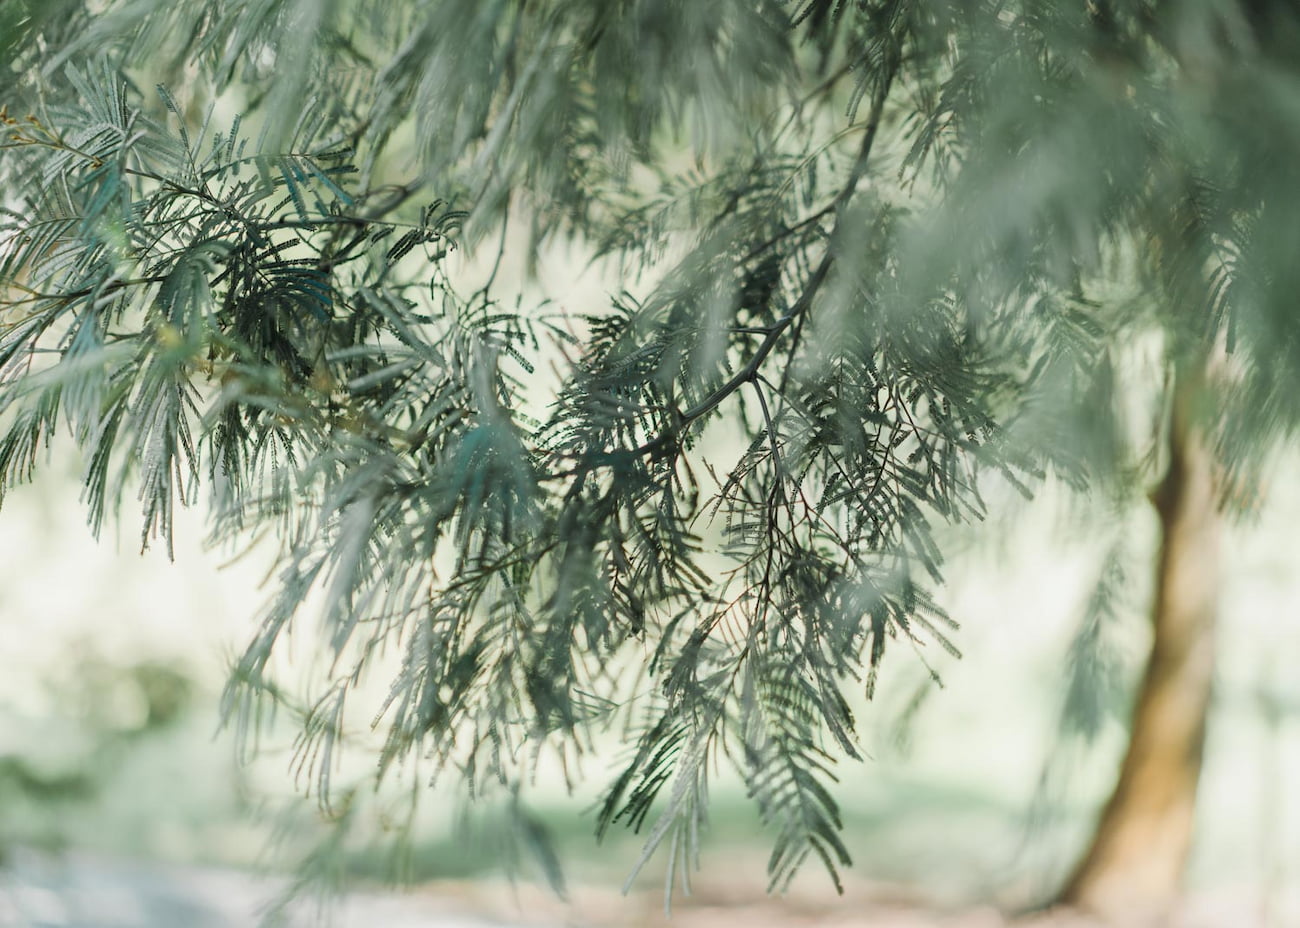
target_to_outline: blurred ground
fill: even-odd
[[[920,897],[920,893],[886,885],[847,881],[845,895],[799,892],[776,897],[764,896],[761,884],[726,879],[697,887],[691,898],[675,900],[670,916],[664,913],[662,895],[644,892],[625,897],[607,890],[581,889],[567,906],[535,893],[480,884],[464,884],[459,890],[475,902],[472,911],[483,912],[494,918],[529,925],[572,925],[587,928],[779,928],[783,926],[914,928],[1098,928],[1097,923],[1081,915],[1067,912],[1005,913],[988,904],[939,908]],[[1271,913],[1261,912],[1258,899],[1242,896],[1200,894],[1191,896],[1178,916],[1167,928],[1263,928]],[[1294,925],[1298,922],[1272,917],[1275,925]],[[1291,914],[1300,914],[1293,899]]]
[[[640,891],[624,896],[608,888],[579,887],[564,901],[537,887],[497,881],[441,881],[406,892],[355,892],[322,908],[308,899],[289,909],[284,928],[328,925],[337,928],[663,928],[777,928],[795,926],[898,928],[1095,928],[1095,922],[1075,914],[1055,912],[1007,915],[990,906],[936,908],[896,888],[849,880],[844,896],[801,890],[775,897],[764,895],[761,884],[716,873],[696,887],[691,896],[674,900],[671,916],[665,913],[659,893]],[[171,866],[75,854],[57,859],[22,853],[10,861],[0,877],[0,928],[253,928],[285,885],[283,880],[223,869]],[[1284,910],[1261,908],[1260,899],[1224,894],[1195,894],[1168,928],[1260,928],[1297,923],[1290,916],[1300,913],[1300,895],[1293,891]]]
[[[5,928],[253,928],[285,887],[284,879],[258,877],[235,870],[174,866],[77,854],[56,858],[20,853],[0,874],[0,927]],[[489,928],[506,923],[469,913],[467,906],[434,893],[393,893],[357,892],[321,907],[309,898],[290,908],[284,928],[329,925],[339,928]]]

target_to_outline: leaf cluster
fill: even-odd
[[[781,888],[810,854],[834,873],[849,859],[831,786],[835,761],[860,756],[852,706],[871,693],[891,641],[956,653],[953,622],[930,597],[944,567],[936,526],[983,516],[986,474],[998,473],[1026,492],[1050,468],[1081,488],[1136,479],[1116,369],[1126,341],[1155,330],[1182,367],[1224,342],[1240,373],[1213,398],[1225,458],[1236,461],[1294,426],[1294,180],[1275,138],[1297,130],[1286,96],[1297,80],[1283,4],[975,3],[911,0],[478,2],[69,0],[53,18],[19,2],[0,52],[13,111],[0,112],[6,200],[0,234],[0,489],[30,478],[61,428],[86,452],[85,495],[96,531],[133,490],[143,505],[142,541],[171,538],[175,506],[204,501],[218,541],[277,540],[277,589],[227,691],[227,713],[246,730],[284,699],[271,660],[294,626],[316,620],[329,671],[303,721],[296,769],[325,803],[364,679],[392,671],[383,705],[369,706],[379,736],[378,781],[419,760],[481,794],[518,791],[549,752],[572,771],[614,731],[629,745],[598,810],[598,828],[648,826],[646,857],[665,843],[678,861],[694,859],[712,771],[733,767],[774,835],[771,882]],[[445,259],[523,217],[534,240],[577,235],[627,281],[610,304],[561,312],[503,298],[496,277],[466,294]],[[148,106],[128,76],[179,87]],[[222,93],[241,98],[246,119],[221,118]]]

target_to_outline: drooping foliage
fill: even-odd
[[[691,855],[715,764],[737,769],[774,837],[770,877],[780,887],[811,853],[834,873],[848,858],[828,784],[838,760],[860,756],[849,694],[871,689],[889,641],[953,649],[953,624],[927,592],[943,575],[935,524],[981,516],[983,471],[1028,487],[1049,468],[1081,486],[1120,477],[1134,464],[1116,408],[1118,356],[1138,333],[1156,332],[1179,358],[1222,347],[1236,360],[1220,430],[1228,463],[1294,424],[1296,184],[1291,182],[1298,20],[1282,2],[948,3],[941,0],[582,0],[578,2],[327,0],[15,0],[1,10],[4,216],[0,246],[0,473],[4,487],[29,478],[60,429],[84,449],[86,499],[95,530],[133,493],[143,504],[143,540],[170,539],[176,505],[206,505],[215,538],[238,544],[269,532],[279,544],[278,589],[232,679],[226,708],[243,725],[278,694],[268,662],[289,629],[315,609],[333,670],[305,720],[299,758],[324,798],[352,692],[374,666],[394,676],[374,725],[384,738],[378,777],[419,756],[478,791],[517,787],[547,751],[572,761],[607,727],[624,725],[633,745],[604,795],[597,828],[650,823],[647,849]],[[509,224],[529,226],[531,245],[570,236],[623,274],[627,287],[606,305],[556,308],[508,299],[505,283],[461,284],[447,258],[455,249],[497,258]]]

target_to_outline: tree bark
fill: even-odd
[[[1100,817],[1091,844],[1060,895],[1062,903],[1097,913],[1120,924],[1158,924],[1166,918],[1176,902],[1192,840],[1195,805],[1214,670],[1220,528],[1214,459],[1191,408],[1202,394],[1202,378],[1181,378],[1176,386],[1168,438],[1169,464],[1161,485],[1153,497],[1162,530],[1152,613],[1153,643],[1133,715],[1129,745],[1116,786]]]

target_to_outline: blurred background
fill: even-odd
[[[364,829],[334,831],[289,769],[296,719],[282,719],[283,743],[265,743],[253,761],[241,763],[235,735],[220,725],[220,696],[228,666],[254,629],[269,558],[206,550],[198,513],[184,514],[172,563],[160,549],[141,556],[128,517],[116,540],[92,541],[78,499],[78,461],[56,454],[54,467],[6,500],[0,524],[0,852],[4,858],[0,925],[254,924],[293,883],[321,839],[348,843],[330,864],[362,894],[320,910],[294,903],[299,923],[448,925],[453,917],[522,924],[646,924],[663,920],[662,859],[651,863],[625,899],[617,895],[641,848],[635,834],[617,834],[597,845],[591,806],[618,758],[617,746],[585,767],[586,785],[570,793],[559,778],[537,784],[529,799],[539,822],[552,831],[569,890],[567,903],[557,898],[526,859],[512,884],[490,820],[467,832],[454,800],[434,786],[397,862],[375,842],[375,815]],[[1049,896],[1073,863],[1112,784],[1125,743],[1125,718],[1145,653],[1155,517],[1141,512],[1122,531],[1134,555],[1126,590],[1096,641],[1113,684],[1098,695],[1098,727],[1088,738],[1062,716],[1075,641],[1104,557],[1101,536],[1067,514],[1069,497],[1049,490],[1032,504],[992,504],[1005,518],[951,532],[949,582],[939,595],[962,627],[956,639],[965,656],[896,648],[873,702],[857,707],[867,762],[838,770],[847,844],[855,857],[843,897],[810,865],[786,897],[764,896],[765,839],[738,783],[717,780],[694,894],[674,900],[674,922],[702,917],[779,921],[875,913],[879,924],[992,924]],[[1289,457],[1274,462],[1267,498],[1229,530],[1219,666],[1189,883],[1194,924],[1300,924],[1300,804],[1290,787],[1300,779],[1300,685],[1293,668],[1300,645],[1300,581],[1295,570],[1300,503],[1300,466]],[[400,873],[416,888],[400,898],[380,891]],[[290,659],[280,672],[307,685],[309,663],[295,669]]]

